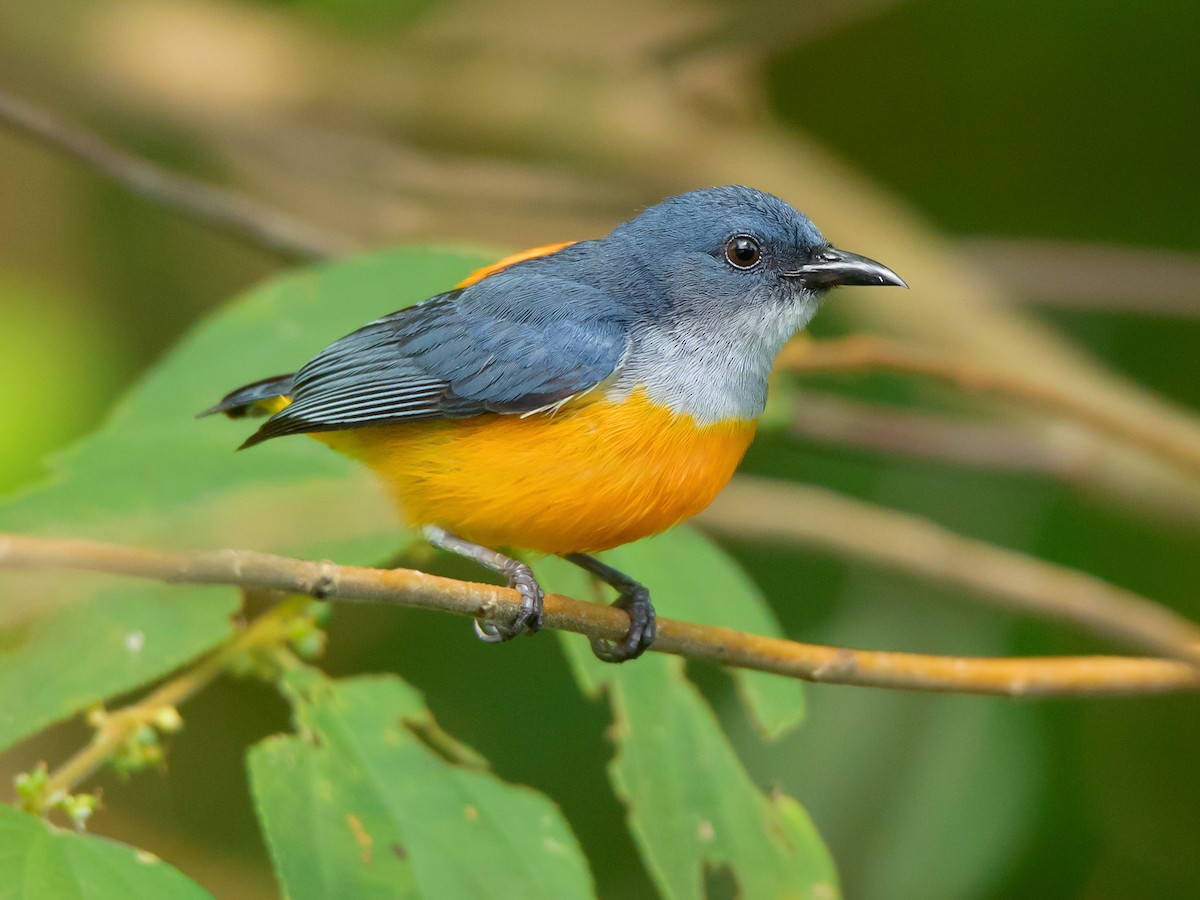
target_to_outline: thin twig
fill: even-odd
[[[800,373],[889,372],[930,378],[970,393],[1019,402],[1035,409],[1079,423],[1195,475],[1200,475],[1200,444],[1181,438],[1177,432],[1151,415],[1134,418],[1106,405],[1103,398],[1061,390],[1044,380],[1024,377],[997,368],[942,356],[919,347],[871,336],[856,335],[842,339],[815,341],[796,341],[785,348],[778,361],[780,369]]]
[[[850,498],[824,488],[739,475],[696,521],[715,532],[747,540],[786,540],[939,584],[960,588],[992,605],[1067,623],[1128,646],[1200,665],[1200,626],[1148,599],[1083,572],[957,534],[923,518]]]
[[[972,261],[1023,300],[1044,307],[1125,312],[1195,320],[1200,318],[1200,255],[1156,248],[1036,238],[987,237],[962,238],[956,245]]]
[[[71,756],[64,764],[49,775],[39,794],[37,813],[48,809],[57,797],[70,792],[81,782],[93,774],[141,729],[156,722],[164,710],[173,709],[203,689],[225,671],[231,661],[253,649],[281,643],[287,639],[286,621],[300,608],[297,604],[285,602],[263,614],[248,628],[229,639],[216,651],[163,684],[141,700],[105,714],[90,743]]]
[[[31,136],[45,144],[80,160],[143,197],[184,213],[208,225],[237,236],[248,237],[258,244],[290,257],[305,259],[319,259],[346,254],[357,248],[352,240],[306,223],[261,203],[224,189],[216,188],[120,150],[89,131],[68,123],[54,114],[4,92],[0,92],[0,124]]]
[[[1117,657],[974,658],[858,650],[807,644],[660,618],[655,651],[814,681],[927,691],[1024,696],[1077,696],[1145,694],[1200,690],[1200,672],[1190,665],[1170,660]],[[305,561],[247,551],[228,550],[190,553],[159,551],[85,541],[59,540],[0,534],[0,569],[74,569],[105,572],[177,583],[226,584],[248,589],[304,594],[320,598],[386,602],[477,617],[506,618],[517,615],[521,598],[517,591],[490,585],[458,581],[409,570],[381,570]],[[612,607],[549,594],[545,607],[545,626],[614,641],[623,638],[628,625],[626,614]]]
[[[792,411],[788,432],[795,438],[884,454],[905,456],[970,468],[1040,475],[1083,485],[1095,454],[1097,437],[1090,431],[1065,423],[1059,431],[1039,434],[1035,429],[1009,423],[969,421],[877,403],[864,402],[831,392],[797,389],[792,392]]]

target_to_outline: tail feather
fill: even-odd
[[[222,412],[231,418],[241,418],[254,415],[264,415],[278,410],[263,402],[287,396],[292,391],[294,380],[294,372],[258,381],[244,386],[225,396],[220,402],[198,414],[198,418]]]

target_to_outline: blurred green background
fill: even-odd
[[[0,5],[0,88],[39,102],[145,156],[269,201],[366,246],[427,239],[510,248],[598,234],[656,198],[650,185],[676,160],[581,151],[588,130],[570,118],[614,102],[671,109],[654,91],[711,112],[715,129],[739,127],[773,141],[779,127],[829,157],[832,191],[848,178],[870,190],[847,193],[835,241],[908,273],[905,258],[884,257],[850,230],[864,197],[888,197],[935,230],[978,283],[999,284],[1030,314],[1141,385],[1195,411],[1200,405],[1200,171],[1194,163],[1200,136],[1200,7],[1183,3],[719,2],[625,2],[608,11],[583,4],[357,0],[51,0]],[[740,718],[722,672],[693,666],[761,784],[781,784],[808,808],[835,855],[848,898],[1179,898],[1200,896],[1200,705],[1194,697],[1043,702],[909,695],[854,688],[809,687],[810,717],[797,734],[764,746]],[[17,490],[42,476],[45,457],[93,428],[123,389],[204,312],[292,261],[164,210],[26,140],[0,130],[0,490]],[[500,776],[542,788],[561,804],[591,855],[607,860],[596,874],[606,896],[640,896],[650,889],[603,776],[605,709],[580,697],[552,640],[531,642],[518,653],[475,645],[457,620],[412,612],[350,609],[335,616],[327,665],[335,674],[394,668],[426,693],[442,724],[492,759]],[[1196,528],[1131,512],[1043,476],[948,466],[767,433],[751,449],[744,471],[817,483],[928,517],[961,532],[1082,569],[1200,618]],[[268,896],[274,888],[241,771],[245,744],[287,726],[283,704],[256,684],[223,682],[188,705],[188,729],[172,741],[169,772],[106,780],[97,830],[154,850],[222,896]],[[800,550],[730,542],[795,638],[864,647],[981,654],[1085,652],[1105,648],[1053,626],[1016,620],[941,590]],[[77,723],[56,728],[0,758],[4,778],[42,758],[59,759],[87,736]],[[905,384],[876,377],[849,385],[858,398],[915,403]],[[497,728],[496,712],[516,680],[540,687]],[[815,331],[835,335],[865,327],[832,304]],[[704,169],[711,182],[760,182],[737,162]],[[1085,259],[1095,268],[1066,291],[1060,274]],[[637,121],[628,126],[681,130],[694,121]],[[462,655],[447,657],[437,636],[454,632]],[[702,128],[689,136],[697,160],[709,153]],[[594,771],[594,791],[577,791],[578,770]],[[1037,249],[1041,270],[1023,271],[1023,254]],[[786,198],[807,210],[802,185]]]

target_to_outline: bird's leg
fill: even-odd
[[[543,603],[543,592],[530,567],[524,563],[480,545],[467,541],[437,526],[429,525],[423,529],[427,541],[434,546],[471,560],[506,577],[510,588],[518,590],[522,597],[520,610],[511,625],[475,620],[474,625],[477,636],[485,642],[496,643],[509,640],[524,632],[535,633],[542,627]]]
[[[637,658],[650,647],[656,637],[656,618],[648,589],[644,585],[593,557],[582,553],[566,554],[563,558],[587,571],[617,590],[620,596],[612,605],[627,612],[630,619],[630,628],[623,642],[616,644],[598,639],[591,639],[592,652],[603,661],[618,663]]]

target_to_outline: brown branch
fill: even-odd
[[[52,113],[0,91],[0,124],[32,137],[44,144],[72,156],[143,197],[186,214],[207,225],[236,236],[249,238],[260,245],[290,257],[317,259],[346,254],[356,249],[353,241],[301,221],[278,210],[225,189],[216,188],[118,149],[91,132],[68,123]]]
[[[1186,319],[1200,319],[1200,295],[1195,286],[1200,283],[1200,255],[1154,248],[1060,240],[998,237],[977,237],[958,240],[957,246],[974,263],[1025,301],[1031,301],[1042,307],[1126,312]]]
[[[741,633],[730,629],[660,619],[656,651],[814,681],[931,691],[1020,696],[1080,696],[1148,694],[1200,690],[1200,672],[1188,664],[1167,660],[1119,657],[987,658],[947,657],[819,646]],[[74,569],[105,572],[177,583],[226,584],[246,589],[305,594],[315,597],[384,602],[478,617],[503,618],[515,616],[521,599],[517,591],[490,585],[462,582],[409,570],[380,570],[298,560],[253,552],[231,550],[189,553],[150,550],[85,541],[58,540],[0,534],[0,569]],[[621,640],[629,623],[621,610],[551,594],[546,598],[545,627],[611,640]]]
[[[786,541],[820,549],[835,556],[860,561],[936,583],[956,587],[993,605],[1067,623],[1123,644],[1200,665],[1200,627],[1149,599],[1108,583],[1095,576],[951,532],[922,518],[843,496],[828,489],[739,475],[696,521],[715,532],[743,539]]]
[[[792,392],[792,412],[788,431],[796,439],[837,445],[858,450],[934,461],[963,467],[1033,474],[1085,485],[1094,455],[1094,434],[1065,423],[1060,433],[1038,434],[1034,429],[1006,423],[964,421],[943,415],[898,408],[884,404],[859,401],[830,392],[797,389]]]
[[[1062,391],[1046,380],[1023,377],[994,367],[941,356],[919,347],[875,337],[858,335],[836,340],[796,341],[786,347],[778,360],[780,369],[798,373],[888,372],[929,378],[967,392],[1020,403],[1043,412],[1077,422],[1118,441],[1137,448],[1194,475],[1200,475],[1200,444],[1184,438],[1166,422],[1151,413],[1135,417],[1109,406],[1101,396]]]

